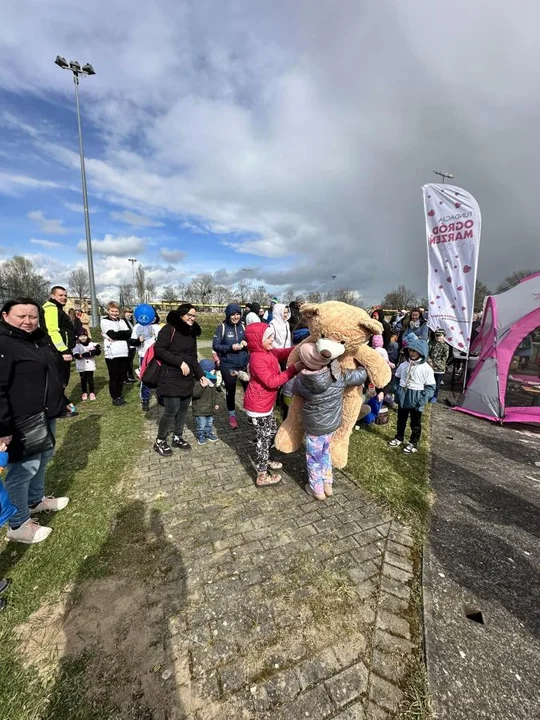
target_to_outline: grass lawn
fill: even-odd
[[[31,546],[8,542],[0,540],[0,577],[10,577],[14,582],[7,595],[9,605],[0,618],[0,719],[5,720],[26,720],[49,717],[47,703],[51,688],[35,670],[23,667],[12,630],[22,623],[45,602],[55,599],[70,583],[106,573],[108,558],[99,561],[101,549],[110,531],[112,519],[123,504],[118,484],[124,472],[134,462],[143,422],[138,395],[138,385],[127,386],[125,396],[128,403],[125,407],[113,408],[107,391],[105,362],[100,357],[96,377],[97,401],[81,403],[77,372],[72,372],[70,397],[80,411],[79,417],[57,421],[58,435],[55,455],[48,468],[46,494],[68,495],[72,501],[65,511],[41,518],[42,522],[55,528],[53,534],[42,544]],[[94,717],[89,714],[74,714],[57,708],[54,718]],[[91,564],[84,561],[90,556],[98,559]]]
[[[202,330],[201,340],[212,340],[217,326],[224,321],[224,313],[197,312],[197,321]]]
[[[346,470],[354,479],[379,500],[388,505],[395,517],[400,519],[412,526],[420,540],[424,534],[430,509],[431,495],[428,478],[430,410],[429,406],[424,413],[422,438],[418,453],[410,455],[403,453],[403,445],[399,448],[391,448],[386,444],[395,436],[397,413],[390,410],[390,422],[384,426],[372,425],[353,432],[350,447],[348,464]]]

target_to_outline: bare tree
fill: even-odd
[[[295,297],[295,293],[292,287],[289,287],[284,291],[282,295],[282,299],[283,303],[288,304],[293,301]]]
[[[131,283],[125,284],[119,286],[120,304],[124,306],[133,306],[136,302],[136,298],[133,285]]]
[[[78,267],[69,273],[68,278],[68,286],[72,293],[78,298],[81,305],[82,305],[84,298],[88,296],[90,291],[88,272],[82,267]]]
[[[253,292],[253,286],[251,282],[246,279],[242,279],[237,283],[236,290],[236,295],[240,303],[243,304],[247,302],[251,299]]]
[[[139,264],[136,271],[135,278],[135,294],[138,302],[143,304],[146,300],[146,274],[143,266]]]
[[[322,300],[321,292],[315,291],[310,293],[307,296],[307,301],[311,303],[320,303]]]
[[[499,285],[496,290],[496,293],[502,293],[518,284],[522,280],[531,275],[538,274],[540,270],[527,270],[517,271],[506,277]]]
[[[258,303],[263,306],[269,304],[269,294],[267,289],[265,285],[259,285],[254,291],[252,295],[251,300]]]
[[[230,288],[224,285],[220,284],[215,286],[213,292],[213,302],[218,305],[226,304],[231,296],[231,292]]]
[[[358,292],[350,289],[345,288],[341,288],[336,291],[334,299],[338,301],[352,305],[358,305],[360,297]]]
[[[200,273],[192,279],[190,286],[190,290],[192,297],[190,298],[191,302],[195,302],[204,305],[210,304],[214,287],[214,276],[210,273]]]
[[[140,303],[146,303],[152,301],[155,290],[155,285],[151,278],[147,276],[143,266],[139,264],[135,276],[135,291],[136,301]]]
[[[153,282],[151,278],[147,278],[146,282],[145,295],[146,301],[147,303],[151,303],[153,299],[155,292],[155,283]]]
[[[474,311],[479,312],[483,309],[484,299],[492,293],[485,284],[478,280],[476,282],[474,304]]]
[[[162,302],[167,303],[175,303],[179,301],[179,296],[176,287],[172,285],[165,285],[162,291],[161,298]]]
[[[407,288],[403,285],[399,285],[397,289],[386,294],[382,303],[383,308],[396,310],[409,309],[417,304],[417,296],[415,292]]]
[[[18,296],[30,297],[41,303],[45,301],[48,295],[48,281],[40,274],[36,270],[31,260],[22,256],[14,256],[13,258],[3,261],[0,265],[0,294],[2,302]]]

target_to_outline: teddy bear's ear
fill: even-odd
[[[304,303],[301,308],[301,314],[307,318],[311,318],[319,314],[319,305],[314,303]]]
[[[379,335],[382,334],[383,330],[382,324],[371,318],[367,318],[369,319],[359,321],[359,327],[368,329],[371,334],[375,334]]]

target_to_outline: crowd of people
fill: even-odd
[[[184,435],[190,405],[193,413],[197,445],[218,442],[213,418],[223,396],[231,429],[239,429],[236,394],[239,383],[244,391],[243,408],[255,432],[256,486],[262,488],[279,483],[282,464],[270,454],[277,427],[275,409],[278,402],[284,418],[294,395],[302,397],[308,479],[305,491],[321,502],[332,494],[332,468],[330,448],[333,433],[341,426],[343,395],[349,385],[363,388],[365,400],[356,429],[388,419],[388,408],[397,407],[397,431],[389,446],[403,445],[408,421],[412,432],[403,452],[416,453],[421,436],[423,411],[428,401],[436,402],[450,353],[443,331],[430,332],[421,307],[388,319],[380,307],[370,314],[381,323],[382,333],[371,338],[371,345],[390,365],[394,379],[386,388],[373,388],[363,368],[342,373],[335,361],[343,351],[343,345],[327,341],[325,358],[314,343],[300,345],[297,362],[288,365],[289,355],[310,333],[301,311],[304,299],[301,295],[288,305],[274,299],[266,310],[253,301],[243,308],[234,301],[226,306],[224,318],[216,327],[212,343],[212,359],[199,360],[197,341],[201,334],[195,305],[186,302],[168,314],[163,325],[157,315],[152,324],[135,322],[132,308],[109,302],[99,328],[90,328],[88,316],[81,310],[66,314],[67,291],[56,285],[42,308],[32,298],[16,298],[3,305],[0,322],[0,453],[6,450],[9,461],[3,475],[11,510],[7,539],[29,544],[46,540],[52,529],[39,523],[35,516],[45,511],[60,511],[69,504],[69,497],[46,497],[45,472],[54,452],[57,419],[74,417],[79,411],[66,395],[73,361],[80,377],[81,403],[96,400],[96,358],[103,352],[109,377],[108,390],[114,407],[125,405],[123,394],[126,384],[140,382],[141,409],[149,410],[152,390],[145,383],[145,357],[150,350],[160,366],[155,389],[156,401],[162,406],[153,448],[160,456],[171,456],[174,450],[189,451],[192,447]]]

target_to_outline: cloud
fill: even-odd
[[[10,44],[0,46],[1,86],[8,96],[36,99],[53,97],[73,121],[72,87],[65,72],[37,73],[24,54],[31,40],[34,55],[42,64],[62,47],[88,48],[98,75],[84,83],[84,114],[88,128],[87,165],[89,184],[100,199],[138,210],[145,217],[170,215],[187,230],[217,235],[234,256],[258,255],[265,281],[281,284],[326,284],[334,273],[338,283],[359,290],[369,303],[402,282],[425,292],[426,250],[420,189],[436,167],[455,173],[456,183],[475,193],[483,213],[483,242],[478,278],[495,285],[503,268],[516,269],[536,266],[540,205],[535,202],[535,165],[529,152],[536,142],[540,102],[536,88],[540,49],[536,38],[540,9],[537,3],[524,3],[517,15],[510,3],[502,8],[487,0],[456,0],[433,15],[428,0],[411,3],[360,3],[350,0],[333,3],[259,3],[237,0],[233,14],[228,3],[158,0],[145,4],[97,2],[76,7],[64,0],[57,0],[30,14],[15,3],[1,19]],[[78,172],[78,154],[69,147],[39,139],[34,148],[36,156],[64,164],[63,173]],[[441,52],[441,37],[452,31],[453,53]],[[32,127],[32,108],[20,122]],[[18,188],[42,189],[25,181]],[[33,134],[19,123],[31,143]],[[31,181],[31,170],[18,173]]]
[[[195,225],[195,223],[185,221],[179,226],[184,230],[188,230],[195,235],[208,235],[208,230],[207,230],[199,225]]]
[[[155,221],[149,218],[137,214],[127,210],[120,212],[111,212],[111,216],[115,219],[119,221],[135,227],[162,227],[164,223]]]
[[[62,243],[52,241],[40,239],[30,239],[30,244],[40,245],[44,247],[51,248],[61,247],[65,247],[66,246]]]
[[[82,204],[70,202],[64,202],[64,206],[71,211],[77,213],[84,213],[84,207]],[[89,207],[89,212],[93,214],[99,212],[99,209],[93,207]]]
[[[102,255],[110,257],[126,257],[136,254],[143,254],[145,247],[145,239],[135,236],[114,236],[110,234],[106,234],[102,240],[96,239],[92,239],[92,246],[94,254]],[[82,253],[86,253],[86,240],[80,240],[77,245],[77,250]]]
[[[48,219],[42,211],[32,211],[27,214],[29,219],[37,223],[42,232],[49,234],[62,235],[67,234],[68,230],[64,227],[62,219]]]
[[[172,263],[178,262],[184,258],[186,254],[180,250],[169,249],[164,247],[160,249],[160,256],[165,260]]]
[[[11,195],[16,195],[25,190],[42,189],[40,190],[59,188],[61,186],[57,183],[52,181],[44,180],[20,174],[0,171],[0,194]]]

